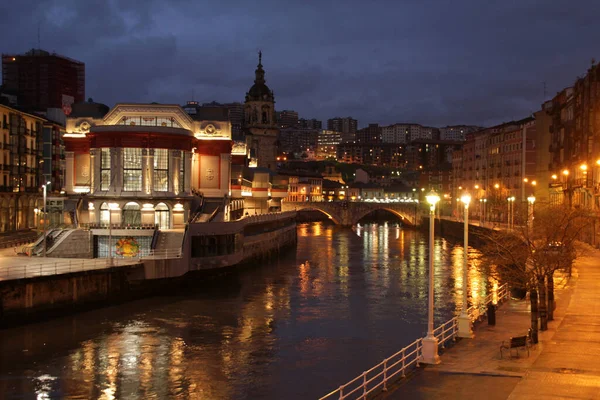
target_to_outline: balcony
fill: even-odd
[[[13,187],[11,186],[0,186],[0,192],[11,192],[13,191]]]

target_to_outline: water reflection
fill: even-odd
[[[297,252],[272,263],[246,270],[225,280],[200,286],[190,293],[145,300],[0,332],[0,392],[5,397],[28,396],[33,393],[39,398],[104,399],[145,399],[156,398],[207,399],[274,399],[317,398],[425,333],[427,318],[427,237],[416,231],[404,230],[393,224],[363,224],[353,231],[321,223],[299,225]],[[462,246],[436,237],[435,244],[435,321],[441,323],[456,314],[462,300]],[[467,291],[471,302],[481,301],[495,284],[480,272],[474,260],[469,266]]]

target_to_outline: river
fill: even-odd
[[[222,280],[179,293],[136,301],[0,331],[0,398],[37,399],[67,398],[72,399],[305,399],[318,398],[425,334],[427,318],[428,252],[427,234],[403,228],[392,222],[381,222],[358,225],[352,230],[317,222],[298,224],[298,248],[270,263],[245,269]],[[435,245],[435,325],[452,317],[461,305],[463,245],[436,236]],[[492,285],[489,279],[475,267],[470,267],[468,295],[475,303],[484,298]]]

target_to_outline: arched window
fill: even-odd
[[[141,226],[141,212],[139,204],[133,202],[129,202],[123,207],[122,216],[122,226]]]
[[[155,208],[155,224],[158,225],[158,229],[170,229],[170,211],[165,203],[159,203]]]
[[[109,207],[107,203],[102,203],[101,207],[100,208],[100,224],[103,225],[108,225],[110,222],[110,212]]]

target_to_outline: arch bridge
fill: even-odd
[[[339,225],[346,226],[353,226],[361,219],[371,213],[378,210],[385,210],[399,217],[405,223],[412,225],[418,224],[420,220],[420,216],[418,210],[418,203],[399,202],[389,203],[361,202],[346,201],[324,202],[291,202],[283,201],[281,211],[317,210],[325,214],[334,222]]]

